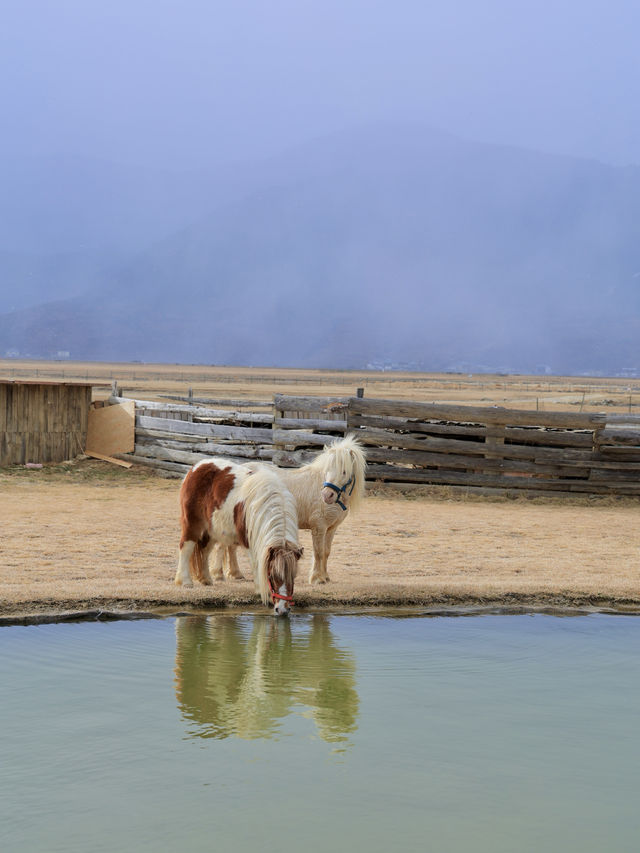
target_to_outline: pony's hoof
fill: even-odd
[[[309,580],[309,584],[324,584],[330,581],[329,576],[311,576]]]
[[[175,578],[175,585],[178,586],[182,586],[186,588],[190,588],[193,587],[193,583],[191,580],[185,581],[179,578]]]

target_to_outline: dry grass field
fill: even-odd
[[[95,399],[108,397],[112,381],[117,381],[122,395],[147,400],[160,400],[164,394],[186,396],[191,388],[195,397],[203,397],[270,401],[275,393],[303,395],[354,396],[357,388],[363,388],[366,397],[428,402],[494,405],[530,410],[640,413],[640,378],[623,378],[539,376],[508,376],[481,374],[429,374],[392,371],[356,371],[175,365],[23,361],[0,359],[0,378],[82,381],[96,384]]]
[[[360,515],[347,520],[337,535],[329,567],[332,583],[321,587],[308,585],[310,541],[304,530],[300,535],[306,550],[295,595],[298,607],[413,605],[435,609],[449,606],[502,607],[610,608],[640,610],[640,501],[632,499],[560,498],[515,499],[462,496],[437,487],[424,487],[405,494],[389,488],[371,488]],[[187,591],[173,586],[178,544],[178,483],[134,467],[127,471],[96,460],[81,459],[39,469],[14,468],[0,473],[0,619],[51,618],[59,613],[256,606],[257,601],[251,581],[225,581]],[[359,386],[370,396],[530,408],[638,411],[640,389],[628,380],[349,373],[263,369],[16,362],[0,362],[0,378],[78,379],[107,385],[116,378],[125,395],[158,400],[162,394],[184,394],[192,387],[194,396],[269,400],[274,392],[352,395]],[[108,393],[106,387],[96,389],[96,396]]]

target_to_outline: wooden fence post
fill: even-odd
[[[503,424],[488,425],[486,429],[485,440],[485,451],[484,458],[497,460],[504,458],[504,447],[506,431],[506,426]]]
[[[276,430],[279,421],[285,418],[285,411],[276,407],[276,397],[274,394],[273,403],[273,429]],[[281,451],[285,449],[285,445],[283,443],[274,441],[273,444],[274,450],[278,450]]]

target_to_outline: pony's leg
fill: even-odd
[[[223,565],[225,546],[219,543],[215,543],[213,550],[213,559],[212,572],[209,577],[218,580],[223,580]]]
[[[237,559],[237,545],[231,545],[226,548],[226,559],[225,572],[227,577],[238,579],[245,579],[239,567]]]
[[[214,548],[216,543],[210,540],[206,546],[202,549],[202,570],[198,578],[203,585],[212,585],[212,579],[209,567],[209,560],[211,553]]]
[[[195,541],[187,540],[183,544],[179,552],[179,557],[178,566],[175,578],[175,584],[179,586],[192,587],[193,583],[190,572],[190,560],[196,545]]]
[[[309,577],[309,583],[325,583],[328,579],[326,575],[325,544],[326,529],[322,527],[312,529],[313,559],[312,566]]]
[[[328,583],[329,579],[327,567],[328,561],[331,551],[333,540],[338,526],[338,522],[327,530],[325,536],[324,547],[323,570],[324,578]]]

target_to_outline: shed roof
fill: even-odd
[[[91,381],[58,380],[31,378],[0,378],[0,385],[36,385],[59,386],[86,387],[112,387],[110,382]]]

